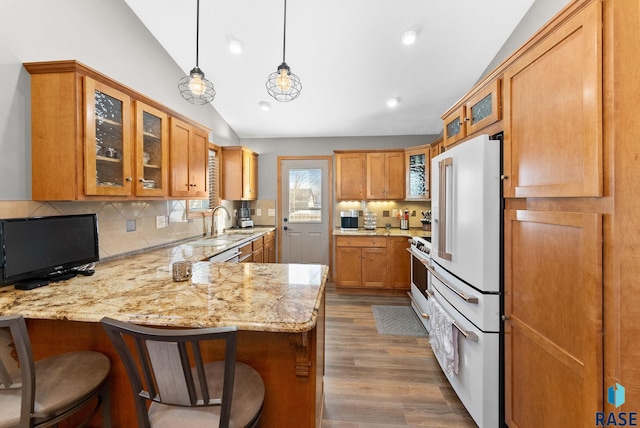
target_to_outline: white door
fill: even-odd
[[[331,158],[324,158],[296,159],[279,158],[279,163],[281,187],[279,193],[279,217],[281,254],[280,263],[313,263],[329,265],[330,199],[330,172]]]

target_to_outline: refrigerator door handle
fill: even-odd
[[[474,304],[478,304],[479,300],[476,296],[469,296],[462,292],[452,285],[444,278],[429,264],[424,263],[428,271],[438,280],[456,295],[465,301]]]
[[[453,170],[453,158],[450,157],[440,160],[438,164],[439,168],[439,216],[438,229],[439,233],[438,240],[438,256],[445,260],[452,260],[452,254],[447,251],[447,240],[448,214],[447,205],[448,201],[447,196],[447,167],[451,167]]]

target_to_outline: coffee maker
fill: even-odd
[[[248,201],[242,201],[241,206],[238,212],[238,227],[242,228],[253,227],[254,225],[253,221],[250,217],[250,211],[248,207]]]

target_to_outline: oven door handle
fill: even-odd
[[[421,310],[417,303],[414,299],[412,293],[408,291],[407,294],[412,302],[420,312],[421,317],[427,320],[431,319],[430,318],[429,314],[426,313]]]
[[[428,271],[448,288],[459,297],[469,303],[478,304],[478,298],[473,296],[469,296],[462,292],[458,290],[439,274],[435,270],[430,264],[424,263]]]

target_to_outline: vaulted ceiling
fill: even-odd
[[[287,0],[286,62],[302,82],[301,96],[291,102],[281,103],[268,96],[265,85],[268,75],[276,70],[283,60],[284,0],[200,0],[199,66],[214,86],[217,93],[212,105],[241,138],[401,135],[439,134],[442,129],[441,114],[461,97],[478,80],[535,0]],[[124,0],[186,74],[196,65],[196,0]],[[401,42],[401,35],[408,29],[417,30],[419,37],[413,45],[407,46]],[[239,41],[243,48],[241,54],[231,53],[228,45],[231,40]],[[398,98],[398,104],[394,109],[387,106],[388,98]],[[260,102],[269,102],[270,110],[262,110]]]

